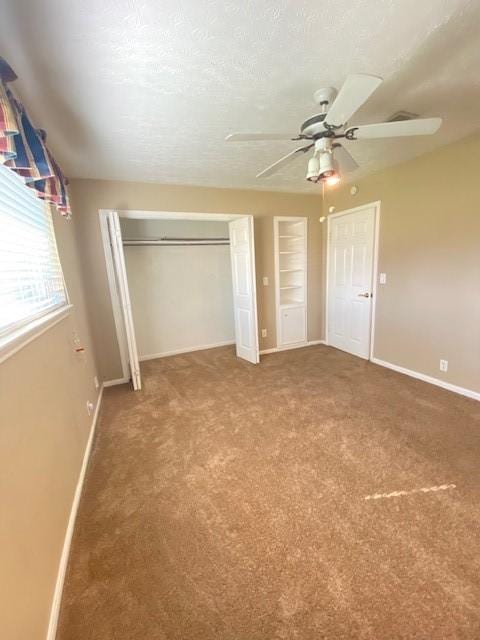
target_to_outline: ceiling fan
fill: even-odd
[[[383,79],[370,75],[356,74],[348,76],[344,84],[338,93],[334,88],[326,88],[317,90],[314,95],[314,101],[321,106],[322,112],[308,119],[301,125],[299,134],[293,135],[286,133],[234,133],[227,136],[226,140],[235,142],[277,140],[308,141],[306,145],[297,148],[257,174],[257,178],[270,176],[297,157],[302,156],[313,148],[314,152],[308,163],[307,180],[335,184],[340,178],[340,172],[345,173],[351,172],[358,168],[358,164],[339,140],[344,139],[351,141],[366,139],[435,134],[442,122],[441,118],[410,119],[355,126],[346,126],[349,120],[382,83]]]

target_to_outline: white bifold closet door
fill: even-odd
[[[258,326],[257,316],[254,244],[253,216],[245,216],[229,223],[233,290],[234,314],[236,346],[236,352],[237,356],[255,364],[259,362]]]
[[[128,349],[130,371],[134,390],[141,390],[141,382],[140,369],[132,313],[123,248],[121,230],[118,213],[116,212],[108,212],[108,228],[112,251],[113,264],[115,273],[115,277],[124,324]]]

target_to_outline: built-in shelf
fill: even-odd
[[[280,304],[280,309],[296,308],[300,306],[300,307],[303,306],[299,304],[298,301],[297,301],[291,300],[293,301],[286,302],[281,305]]]
[[[304,305],[296,300],[294,299],[286,299],[280,306],[280,310],[284,309],[293,308],[299,308],[303,309]],[[296,340],[296,342],[302,342],[305,340],[301,339],[303,340]],[[299,327],[299,330],[301,330],[301,327]]]
[[[307,219],[302,217],[275,217],[274,222],[276,305],[277,313],[277,347],[305,343],[307,339],[306,322],[307,313],[306,306],[306,276],[307,254]]]

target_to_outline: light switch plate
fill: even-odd
[[[386,284],[386,273],[382,272],[384,273],[380,273],[379,279],[379,283],[382,284]]]
[[[264,276],[262,280],[263,280],[263,284],[264,286],[268,286],[269,284],[269,280],[267,276]]]

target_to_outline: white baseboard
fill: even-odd
[[[83,460],[76,487],[73,499],[69,518],[65,534],[64,543],[60,559],[52,604],[51,608],[46,640],[55,640],[57,629],[61,603],[65,577],[68,564],[71,543],[78,509],[84,481],[96,427],[97,420],[102,399],[104,385],[101,386],[97,401],[95,411],[93,417],[89,435],[85,449]]]
[[[299,344],[288,345],[262,350],[260,351],[260,355],[264,355],[278,352],[307,347],[322,344],[326,344],[324,340],[313,340],[315,341],[310,341]]]
[[[168,351],[158,353],[139,356],[139,361],[145,361],[160,358],[181,354],[210,349],[218,347],[226,346],[235,344],[235,341],[229,340],[227,341],[219,342],[211,344],[207,344],[184,348]]]
[[[480,392],[476,392],[444,381],[394,364],[382,360],[374,357],[370,359],[372,363],[388,368],[395,371],[423,381],[440,387],[464,396],[480,401]]]
[[[130,378],[126,377],[122,377],[124,378],[113,379],[111,380],[107,380],[103,382],[103,387],[110,387],[118,385],[128,383],[130,379]]]

